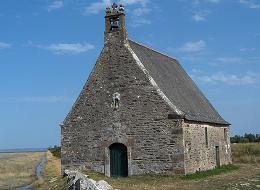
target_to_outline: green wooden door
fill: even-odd
[[[110,172],[112,177],[127,177],[128,173],[128,169],[127,152],[127,147],[124,145],[119,143],[115,143],[110,146]]]

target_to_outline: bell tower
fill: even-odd
[[[107,7],[106,9],[105,24],[105,44],[109,43],[118,42],[116,43],[123,42],[123,43],[126,41],[127,37],[127,33],[125,25],[125,17],[124,8],[122,4],[119,5],[119,6],[115,3],[113,3],[111,7]]]

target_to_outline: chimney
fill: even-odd
[[[105,44],[112,43],[125,43],[127,39],[127,32],[125,26],[125,17],[124,8],[122,4],[119,5],[119,6],[115,3],[113,3],[111,7],[107,7],[106,9],[105,24],[105,40],[104,38]]]

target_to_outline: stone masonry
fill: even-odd
[[[136,175],[150,173],[190,173],[201,170],[206,170],[216,167],[216,154],[215,149],[218,145],[220,153],[220,165],[231,163],[230,143],[228,133],[229,128],[227,124],[187,120],[184,115],[181,116],[177,113],[182,113],[169,99],[161,90],[135,53],[128,39],[125,24],[123,6],[117,8],[107,9],[107,14],[105,18],[105,40],[104,47],[91,73],[78,98],[61,126],[61,154],[62,170],[69,169],[91,169],[103,173],[110,177],[111,168],[110,151],[109,147],[114,143],[120,143],[127,147],[128,175]],[[120,25],[115,30],[111,30],[111,18],[119,19]],[[208,142],[206,146],[205,129],[207,127],[207,134]]]

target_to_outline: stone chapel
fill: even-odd
[[[125,22],[125,14],[123,5],[114,4],[106,9],[105,21],[104,46],[91,73],[80,94],[61,126],[61,156],[62,170],[69,169],[91,169],[109,176],[118,177],[155,173],[161,173],[186,174],[198,171],[212,169],[218,166],[231,163],[231,152],[229,136],[229,128],[230,124],[223,119],[185,71],[176,59],[128,38]]]

